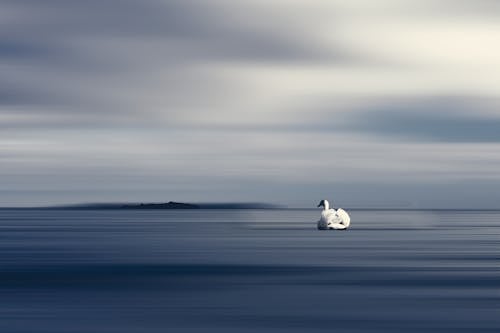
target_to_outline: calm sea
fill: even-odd
[[[0,210],[0,333],[111,332],[361,332],[500,332],[500,211],[351,211],[352,227],[349,231],[318,231],[315,226],[320,211],[314,210]]]

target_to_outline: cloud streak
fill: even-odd
[[[473,143],[500,143],[500,115],[497,111],[500,105],[498,101],[494,102],[480,98],[448,97],[439,97],[441,98],[399,101],[395,103],[383,105],[377,108],[357,113],[352,122],[350,129],[382,137],[428,142]]]
[[[49,203],[81,201],[110,201],[146,198],[194,200],[239,198],[245,200],[282,198],[283,202],[305,206],[313,196],[327,196],[338,187],[361,205],[370,201],[375,188],[389,198],[408,195],[410,201],[428,200],[421,190],[412,190],[419,184],[427,184],[430,192],[441,179],[440,192],[446,193],[446,183],[499,182],[500,174],[490,166],[498,162],[493,153],[498,149],[500,120],[498,97],[500,24],[492,19],[499,8],[495,1],[377,1],[312,1],[144,0],[88,0],[5,0],[0,2],[0,180],[5,186],[0,199],[11,204],[40,203],[44,192]],[[397,196],[389,190],[397,187]]]

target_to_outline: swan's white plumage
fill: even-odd
[[[346,211],[341,208],[338,208],[336,212],[337,216],[342,220],[342,224],[345,225],[346,228],[349,227],[350,223],[350,217]]]
[[[321,216],[319,221],[318,222],[318,229],[325,230],[332,228],[333,229],[345,229],[345,226],[341,224],[341,220],[337,214],[336,210],[334,209],[326,209],[321,212]]]
[[[320,220],[318,222],[318,229],[323,230],[333,229],[338,230],[343,230],[348,228],[350,224],[350,218],[347,212],[341,208],[337,209],[337,210],[329,208],[329,202],[326,200],[322,200],[318,206],[323,206],[324,208],[321,214]]]

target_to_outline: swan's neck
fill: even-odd
[[[329,203],[326,199],[324,202],[324,210],[329,210],[330,206],[329,207]]]

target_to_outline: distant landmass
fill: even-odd
[[[129,204],[121,206],[120,208],[131,209],[198,209],[201,207],[198,205],[194,204],[175,202],[171,201],[167,203],[149,203],[143,204],[145,203],[137,204]]]
[[[44,207],[48,209],[124,209],[276,209],[285,208],[281,206],[263,203],[187,203],[170,201],[165,203],[128,203],[124,204],[116,203],[97,203],[68,205],[51,207]]]
[[[120,208],[131,209],[273,209],[284,208],[279,206],[270,204],[260,203],[189,203],[175,202],[171,201],[166,203],[152,203],[130,204],[124,205]]]

